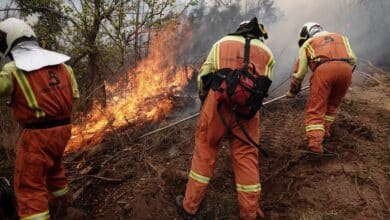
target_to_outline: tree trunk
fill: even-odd
[[[140,32],[139,28],[140,10],[140,5],[141,1],[139,0],[137,0],[136,7],[135,29],[134,42],[133,46],[134,48],[134,60],[136,64],[139,59],[140,59],[140,55],[139,40],[139,32]]]

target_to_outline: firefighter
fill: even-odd
[[[308,70],[308,65],[313,73],[310,82],[310,95],[309,95],[306,109],[305,122],[309,150],[316,153],[322,153],[324,149],[322,143],[324,137],[329,137],[331,124],[334,122],[337,110],[351,83],[353,68],[357,58],[351,48],[348,38],[342,35],[325,31],[321,25],[317,23],[311,22],[303,25],[301,29],[299,42],[298,43],[300,48],[298,60],[294,68],[290,89],[287,93],[287,97],[292,98],[298,94],[301,88],[301,84]]]
[[[7,57],[12,60],[5,64],[0,74],[0,97],[10,97],[10,104],[15,119],[21,126],[23,130],[19,139],[17,148],[14,175],[14,187],[18,208],[18,214],[21,220],[45,220],[55,216],[49,214],[49,204],[67,202],[69,197],[69,189],[62,162],[63,153],[71,134],[71,127],[70,118],[72,110],[72,103],[74,98],[79,98],[79,93],[76,81],[71,68],[63,63],[70,59],[68,56],[51,51],[43,49],[38,45],[36,35],[30,26],[23,21],[15,18],[10,18],[0,22],[0,53],[3,58]]]
[[[223,106],[217,111],[217,102],[215,96],[216,91],[206,89],[202,80],[208,75],[221,69],[226,68],[236,69],[242,67],[244,59],[244,48],[246,36],[252,38],[250,42],[250,63],[254,65],[257,74],[266,76],[267,80],[271,79],[273,74],[274,60],[273,56],[269,48],[263,43],[263,39],[268,37],[263,25],[258,23],[257,18],[254,18],[250,21],[242,22],[236,32],[228,35],[224,37],[214,44],[198,76],[198,84],[199,96],[203,102],[197,127],[195,137],[195,145],[189,178],[184,196],[180,195],[176,198],[179,213],[183,218],[188,219],[199,216],[198,210],[205,195],[207,186],[212,176],[216,161],[217,153],[220,148],[220,142],[227,130],[219,114],[222,114],[224,119],[231,128],[232,133],[242,139],[247,139],[237,124],[235,113],[230,109]],[[229,135],[229,140],[234,172],[241,219],[254,219],[258,216],[263,218],[264,216],[259,203],[261,188],[259,176],[259,152],[257,148]],[[253,140],[259,140],[260,136],[259,125],[260,127],[260,119],[258,111],[255,116],[248,120],[242,121],[242,125]]]

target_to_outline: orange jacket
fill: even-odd
[[[198,90],[200,95],[204,95],[205,91],[202,90],[203,88],[201,77],[208,74],[212,73],[220,69],[225,68],[229,68],[234,69],[243,67],[244,59],[244,52],[245,38],[241,36],[225,36],[214,44],[207,58],[202,67],[198,76]],[[273,74],[273,69],[275,62],[273,55],[269,48],[262,42],[258,39],[252,39],[250,43],[250,53],[249,60],[250,62],[249,69],[253,74],[252,63],[256,69],[256,74],[262,75],[267,77],[272,80]]]
[[[4,82],[0,89],[0,96],[11,96],[11,105],[14,116],[17,121],[22,124],[27,124],[54,120],[69,119],[71,114],[73,98],[79,98],[79,92],[77,88],[77,84],[74,78],[71,68],[63,64],[53,66],[49,66],[30,72],[24,72],[16,68],[14,62],[10,62],[4,66],[3,70],[0,75]]]
[[[291,84],[291,92],[295,94],[299,92],[300,88],[300,85],[308,71],[308,65],[313,72],[320,63],[332,59],[345,59],[352,65],[356,63],[356,56],[351,47],[348,38],[339,34],[326,32],[321,32],[308,40],[302,45],[299,51],[299,56],[294,68],[293,78]]]

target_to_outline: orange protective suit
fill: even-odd
[[[313,37],[304,43],[300,49],[298,62],[296,64],[291,85],[290,93],[295,94],[299,92],[301,83],[307,71],[307,66],[309,66],[313,72],[310,82],[310,94],[308,99],[305,119],[306,133],[309,143],[309,149],[319,153],[323,152],[323,146],[322,144],[324,136],[330,137],[330,128],[335,118],[339,106],[348,89],[351,82],[352,72],[352,64],[355,64],[356,57],[352,50],[346,37],[335,33],[329,33],[324,31]]]
[[[48,204],[49,200],[59,199],[67,194],[69,190],[62,160],[63,153],[71,134],[71,125],[67,125],[45,129],[24,129],[19,140],[15,166],[14,181],[14,186],[17,199],[19,216],[23,219],[29,219],[37,217],[33,219],[49,219]]]
[[[346,93],[351,82],[352,72],[352,67],[348,64],[341,62],[330,62],[322,65],[315,71],[310,81],[311,85],[310,90],[310,94],[308,100],[305,119],[306,130],[309,142],[309,148],[313,151],[318,152],[322,152],[322,141],[325,134],[328,138],[330,135],[330,126],[336,116],[337,110],[342,100]],[[324,125],[323,130],[317,129],[317,125]]]
[[[41,220],[50,219],[48,204],[51,199],[61,199],[66,196],[69,190],[62,162],[63,153],[71,134],[70,116],[72,111],[72,105],[73,99],[78,97],[77,85],[72,72],[71,68],[63,64],[45,67],[28,73],[18,70],[13,62],[5,65],[0,75],[3,79],[11,79],[5,82],[13,83],[0,89],[1,94],[7,94],[8,87],[12,89],[11,105],[15,119],[21,124],[24,129],[19,139],[16,157],[14,177],[14,187],[17,199],[18,207],[18,214],[22,220]]]
[[[205,194],[207,186],[212,176],[221,139],[226,134],[227,130],[221,119],[217,109],[217,102],[214,96],[214,91],[210,90],[202,107],[196,131],[195,142],[195,147],[193,156],[191,169],[183,203],[183,207],[187,213],[194,214],[196,213]],[[258,149],[254,146],[250,146],[232,137],[229,137],[230,148],[235,176],[236,187],[240,210],[240,217],[243,219],[255,219],[257,215],[261,211],[259,207],[259,201],[261,189],[258,166]],[[206,61],[202,67],[200,76],[217,70],[221,68],[240,68],[243,64],[244,44],[245,38],[238,36],[228,36],[223,38],[214,45]],[[250,62],[254,64],[259,73],[271,77],[274,63],[272,54],[268,48],[260,41],[256,39],[251,41],[250,56]],[[220,111],[228,125],[232,128],[232,132],[244,140],[248,140],[237,124],[235,114],[228,108],[221,106]],[[251,119],[240,122],[253,140],[259,140],[260,136],[259,123],[259,115],[258,113]]]

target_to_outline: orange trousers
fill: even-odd
[[[217,111],[217,103],[214,97],[214,91],[210,90],[201,111],[196,131],[195,142],[195,147],[192,160],[192,164],[183,204],[184,209],[191,214],[196,213],[205,195],[206,189],[214,170],[218,151],[220,147],[220,141],[226,132],[226,128],[223,123]],[[255,219],[259,210],[259,202],[261,187],[259,178],[258,159],[258,149],[254,146],[249,146],[234,138],[230,137],[229,141],[237,191],[240,210],[240,215],[241,219]],[[260,127],[259,113],[254,118],[241,122],[243,126],[254,141],[259,140],[260,136],[259,125]],[[236,135],[245,140],[247,139],[237,124],[234,114],[231,110],[221,107],[220,111]]]
[[[21,219],[45,220],[50,218],[49,210],[48,206],[49,200],[64,197],[69,191],[65,174],[64,167],[62,163],[63,153],[67,143],[71,135],[71,125],[45,129],[24,129],[19,140],[16,156],[16,160],[14,176],[14,188],[16,195],[18,207],[18,213]]]
[[[352,66],[344,62],[330,62],[320,65],[314,72],[310,80],[310,94],[308,100],[305,119],[306,133],[309,143],[310,150],[317,152],[323,152],[323,148],[322,144],[324,136],[330,136],[330,127],[334,120],[339,106],[351,83],[352,73]]]

